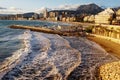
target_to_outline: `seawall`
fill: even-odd
[[[94,36],[105,39],[112,41],[116,43],[120,44],[120,26],[116,25],[95,25],[92,30],[92,34],[90,35]]]

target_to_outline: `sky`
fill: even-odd
[[[14,9],[17,8],[15,9],[20,9],[26,11],[34,11],[42,7],[52,8],[56,8],[62,5],[79,5],[83,4],[94,3],[100,6],[113,7],[115,7],[120,6],[120,0],[0,0],[0,7],[8,8],[12,9],[10,8]]]

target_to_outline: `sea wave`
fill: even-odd
[[[10,79],[10,78],[14,80],[15,79],[27,79],[32,80],[36,79],[41,80],[53,78],[57,77],[58,78],[62,79],[66,79],[67,77],[80,63],[81,62],[80,53],[79,51],[71,47],[68,41],[61,37],[61,36],[53,34],[47,34],[35,32],[29,32],[29,33],[31,36],[29,40],[29,46],[28,46],[28,42],[24,43],[29,47],[29,50],[26,51],[29,54],[22,58],[21,62],[20,62],[11,70],[4,75],[2,79],[4,80],[6,79]],[[26,39],[28,39],[27,36]],[[26,33],[28,33],[27,31]],[[29,52],[27,51],[31,51]]]
[[[16,57],[16,61],[12,62],[9,68],[9,65],[5,68],[7,69],[8,67],[9,71],[8,69],[6,73],[2,78],[2,80],[27,80],[51,80],[71,80],[76,79],[74,80],[80,79],[84,80],[88,79],[92,80],[97,79],[97,68],[101,65],[108,62],[116,61],[117,59],[110,55],[98,45],[95,43],[90,41],[85,38],[79,37],[72,37],[74,36],[68,37],[64,36],[60,36],[56,34],[49,34],[34,32],[30,31],[26,31],[22,36],[24,39],[23,43],[25,44],[24,48],[21,49],[25,49],[20,53],[21,55],[22,56],[16,55],[19,57],[13,56]]]
[[[27,54],[27,53],[31,52],[30,42],[31,38],[31,34],[29,30],[26,31],[22,34],[14,38],[15,40],[15,38],[19,38],[19,39],[23,40],[23,47],[20,47],[22,48],[12,53],[12,56],[11,56],[7,58],[1,63],[0,64],[1,65],[0,68],[0,78],[7,72],[13,68],[18,62],[22,61],[22,60]],[[12,37],[11,41],[13,39]]]

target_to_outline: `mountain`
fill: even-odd
[[[7,16],[9,14],[0,14],[0,16]]]
[[[94,15],[104,10],[102,7],[100,7],[97,5],[93,3],[91,4],[81,5],[77,6],[79,5],[65,5],[58,8],[52,10],[52,11],[56,10],[54,11],[60,11],[58,12],[62,11],[61,12],[66,10],[67,12],[71,11],[69,12],[74,11],[75,11],[74,14],[81,15],[83,14],[88,15],[92,15],[93,14]]]
[[[80,5],[77,9],[77,13],[82,14],[96,14],[102,11],[103,11],[103,9],[97,5],[93,3],[92,4],[82,5]]]
[[[120,7],[119,7],[112,8],[116,11],[120,9]]]
[[[14,14],[0,14],[0,17],[11,16],[16,15]]]
[[[5,9],[7,8],[1,7],[0,8],[1,9]]]
[[[24,13],[23,16],[24,18],[28,18],[33,16],[35,13],[34,12],[30,12],[28,13]]]

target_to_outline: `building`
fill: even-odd
[[[16,14],[16,20],[24,20],[23,15],[21,14]]]
[[[101,12],[96,15],[95,16],[95,23],[100,24],[112,24],[112,20],[114,19],[115,11],[112,9],[110,8],[109,8],[105,9],[105,10]]]
[[[115,24],[120,24],[120,8],[117,12],[116,10],[116,19]]]
[[[39,19],[39,14],[32,12],[28,13],[24,13],[23,15],[23,18],[29,20],[35,20]]]
[[[0,18],[0,20],[16,20],[16,16],[14,15],[1,15]]]
[[[48,16],[48,12],[46,8],[43,12],[43,17],[46,19]]]
[[[49,11],[48,14],[48,19],[54,21],[62,21],[71,22],[76,21],[76,11],[68,10],[52,10],[54,11]]]
[[[89,22],[94,23],[95,21],[95,16],[93,15],[89,15],[91,16],[85,16],[83,20],[85,22]]]

